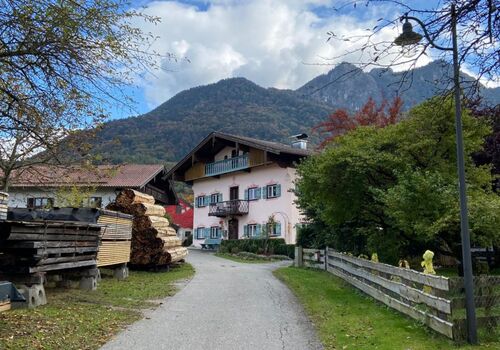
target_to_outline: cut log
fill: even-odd
[[[116,204],[121,207],[127,207],[133,204],[145,203],[150,204],[154,204],[156,200],[152,196],[130,189],[125,189],[120,192],[116,199]]]
[[[151,216],[164,217],[164,216],[166,212],[165,208],[163,206],[146,203],[140,203],[138,204],[133,204],[134,217],[135,216]]]
[[[173,247],[178,247],[182,245],[182,243],[181,239],[176,236],[169,236],[165,237],[161,237],[162,242],[163,240],[164,247],[170,248]]]

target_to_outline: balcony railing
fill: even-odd
[[[228,201],[220,202],[210,204],[209,209],[209,216],[225,217],[230,216],[243,215],[248,213],[249,209],[248,201],[244,200],[232,200]]]
[[[244,155],[210,163],[205,165],[205,176],[213,176],[230,172],[244,169],[249,167],[249,159],[248,154]]]

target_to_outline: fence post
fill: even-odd
[[[325,267],[325,271],[327,271],[328,267],[328,246],[326,246],[324,252],[325,250],[324,257]]]
[[[295,266],[298,267],[302,267],[303,265],[303,252],[302,247],[298,246],[296,246],[295,249]]]

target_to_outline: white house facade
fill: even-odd
[[[294,191],[296,176],[295,164],[311,153],[307,150],[282,144],[220,133],[212,133],[206,138],[187,156],[166,175],[175,180],[185,181],[192,184],[195,199],[193,227],[193,244],[199,247],[207,239],[249,239],[261,237],[265,233],[274,238],[283,238],[289,244],[295,244],[298,224],[302,223],[302,217],[295,204],[296,197]]]
[[[12,208],[27,208],[38,209],[67,206],[67,199],[72,188],[76,188],[83,193],[79,206],[88,207],[104,208],[110,203],[114,201],[118,193],[125,188],[131,188],[152,195],[156,200],[158,204],[169,204],[176,201],[175,195],[172,190],[170,184],[164,179],[166,172],[163,165],[159,164],[144,165],[140,164],[103,165],[91,170],[75,166],[71,167],[51,166],[39,166],[28,169],[19,174],[14,175],[8,190],[9,196],[8,206]]]

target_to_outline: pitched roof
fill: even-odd
[[[37,165],[15,172],[12,177],[11,187],[58,187],[71,185],[119,188],[129,187],[132,188],[138,188],[143,186],[164,170],[164,166],[160,164],[124,164],[122,165],[100,165],[96,167],[88,168],[77,166]]]
[[[179,205],[172,205],[165,206],[165,209],[171,218],[174,224],[180,227],[185,228],[193,228],[194,211],[191,205],[190,205],[181,199],[179,199]],[[178,212],[178,207],[181,206],[181,212]]]
[[[267,141],[249,137],[229,134],[220,132],[212,132],[207,136],[180,161],[172,168],[168,172],[166,177],[171,179],[178,170],[184,171],[191,166],[191,158],[193,154],[208,147],[210,148],[210,141],[221,140],[262,150],[275,155],[297,160],[313,154],[314,152],[310,150],[297,148],[281,143],[271,141]]]
[[[241,144],[244,144],[269,151],[275,153],[284,153],[297,155],[302,156],[308,156],[313,154],[312,150],[305,149],[295,148],[290,145],[285,144],[271,141],[262,140],[254,138],[243,136],[229,134],[218,132],[213,132],[207,137],[209,138],[214,136],[223,138],[237,142]]]

